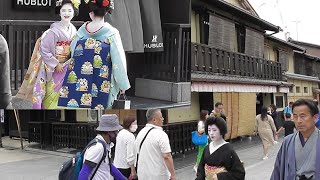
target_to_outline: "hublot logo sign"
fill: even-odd
[[[52,5],[55,4],[52,2],[56,0],[13,0],[13,7],[19,9],[27,9],[25,8],[29,9],[32,8],[30,9],[38,8],[36,9],[42,8],[40,9],[45,8],[45,9],[53,7]]]
[[[157,43],[157,35],[153,35],[152,38],[151,43],[149,44],[144,44],[144,48],[150,48],[148,49],[157,48],[162,48],[163,47],[163,43]]]

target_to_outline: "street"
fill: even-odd
[[[28,143],[24,141],[25,150],[19,150],[20,140],[9,140],[9,138],[4,138],[4,144],[5,148],[0,148],[0,169],[1,179],[10,180],[56,180],[61,164],[69,158],[72,157],[72,154],[37,149],[28,147]],[[241,150],[236,150],[240,158],[244,163],[246,171],[246,180],[262,180],[269,179],[272,172],[273,166],[277,152],[281,145],[281,143],[276,144],[275,146],[271,148],[269,158],[268,160],[262,160],[262,148],[259,142],[249,146],[246,141],[237,143],[235,147]],[[179,163],[175,162],[176,171],[178,180],[191,180],[196,178],[195,173],[193,170],[193,159],[195,159],[196,154],[191,154],[185,157],[184,165],[179,165]],[[177,161],[179,160],[173,159]]]

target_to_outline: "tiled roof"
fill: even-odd
[[[224,83],[243,84],[251,84],[268,85],[272,85],[289,86],[293,86],[293,84],[282,81],[270,80],[259,79],[247,77],[235,76],[226,75],[212,74],[206,74],[196,73],[192,73],[191,76],[192,81],[207,82],[217,82]]]

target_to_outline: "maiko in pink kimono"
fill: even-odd
[[[57,11],[60,14],[61,20],[52,24],[48,30],[37,40],[31,59],[27,73],[25,76],[24,81],[17,95],[20,98],[32,101],[33,109],[56,109],[59,96],[59,91],[63,82],[67,67],[64,63],[70,58],[70,44],[77,31],[75,27],[71,22],[71,20],[78,12],[80,0],[57,0]]]

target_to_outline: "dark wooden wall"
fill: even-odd
[[[320,71],[319,73],[320,66],[320,62],[317,60],[312,59],[308,57],[298,53],[295,53],[294,56],[294,73],[299,74],[310,76],[319,77],[320,79]]]

